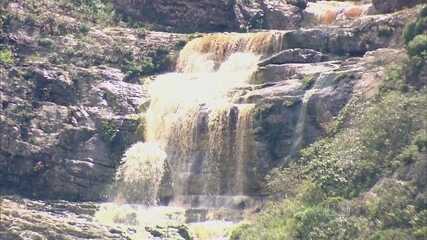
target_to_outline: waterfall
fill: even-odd
[[[141,160],[152,159],[165,160],[169,169],[168,174],[171,181],[169,195],[175,205],[201,205],[201,199],[207,196],[239,196],[247,194],[247,163],[255,159],[252,117],[253,104],[246,104],[236,103],[235,99],[239,94],[237,89],[248,85],[253,74],[257,69],[257,64],[260,58],[278,50],[282,47],[281,34],[271,33],[233,34],[214,34],[193,40],[181,51],[177,64],[177,72],[165,74],[156,77],[148,86],[151,102],[148,110],[144,113],[145,121],[145,144],[159,151],[143,151],[149,148],[140,147]],[[129,175],[126,168],[121,168],[120,175]],[[161,152],[165,152],[164,158]],[[145,156],[151,154],[156,156]],[[161,198],[166,196],[155,196]]]

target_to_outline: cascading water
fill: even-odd
[[[139,159],[143,165],[149,163],[148,169],[157,169],[151,160],[156,159],[162,164],[164,159],[168,169],[169,189],[159,192],[158,181],[151,182],[152,189],[144,194],[153,194],[153,190],[157,192],[155,198],[172,199],[171,204],[190,207],[208,205],[224,205],[226,201],[213,199],[217,196],[236,196],[245,195],[249,184],[247,180],[248,162],[255,160],[254,141],[251,116],[254,105],[236,103],[239,96],[238,88],[243,88],[248,85],[253,74],[256,70],[260,57],[279,51],[282,46],[281,35],[273,32],[248,34],[214,34],[193,40],[181,51],[177,66],[177,72],[158,76],[148,87],[151,100],[150,106],[145,114],[145,142],[140,146]],[[146,182],[145,178],[133,173],[136,168],[125,162],[118,175],[130,182],[138,182],[138,180],[129,180],[130,175]]]

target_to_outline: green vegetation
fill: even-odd
[[[406,75],[406,82],[412,87],[419,89],[426,85],[426,79],[420,76],[423,68],[425,68],[425,63],[427,60],[427,7],[424,7],[421,11],[416,21],[412,23],[408,24],[404,33],[405,43],[406,41],[409,57],[410,55],[409,62],[405,65]]]
[[[304,75],[303,81],[303,85],[304,89],[310,89],[313,85],[315,81],[315,78],[311,75],[306,75],[305,77]]]
[[[118,130],[113,121],[105,121],[101,122],[101,127],[102,139],[107,143],[111,144],[114,140],[118,132]]]
[[[61,0],[62,4],[67,7],[71,7],[79,12],[83,15],[87,17],[87,19],[96,23],[109,22],[114,21],[115,15],[111,1],[107,0],[77,0],[67,1]]]
[[[427,59],[427,34],[422,34],[415,36],[408,44],[408,52],[410,56],[419,56],[425,59]]]
[[[427,169],[426,149],[427,135],[425,127],[427,123],[427,96],[425,90],[418,92],[403,93],[396,91],[389,91],[367,106],[360,106],[359,110],[350,117],[354,122],[349,128],[341,129],[337,134],[319,141],[302,151],[300,159],[287,168],[275,170],[268,179],[267,187],[271,192],[288,198],[282,202],[272,205],[257,217],[256,224],[242,226],[234,232],[233,239],[366,239],[370,235],[374,239],[388,239],[392,235],[404,235],[411,239],[421,239],[426,236],[423,224],[419,224],[420,218],[427,210],[423,199],[417,200],[413,197],[417,193],[423,196],[426,183],[424,175]],[[395,175],[404,175],[410,168],[414,171],[408,179],[394,178]],[[375,192],[373,196],[367,195],[368,191]]]
[[[331,130],[328,136],[301,150],[299,156],[289,165],[283,168],[273,170],[266,179],[266,187],[274,196],[284,198],[273,202],[257,215],[254,223],[242,225],[233,231],[231,239],[236,240],[266,239],[331,240],[361,239],[378,240],[400,239],[419,240],[427,238],[427,194],[426,190],[427,182],[425,174],[427,170],[427,91],[424,83],[420,83],[420,78],[410,74],[415,68],[419,70],[425,66],[425,34],[421,33],[413,36],[408,42],[409,61],[399,66],[392,66],[387,69],[387,76],[378,95],[368,102],[355,99],[344,109]],[[419,16],[423,18],[427,13],[426,7]]]
[[[12,64],[14,63],[14,59],[13,52],[9,49],[2,49],[4,50],[0,50],[0,63],[7,64]]]

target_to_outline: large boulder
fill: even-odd
[[[264,12],[264,16],[262,28],[269,29],[282,29],[280,30],[296,29],[302,21],[302,16],[301,9],[294,5],[289,4],[285,4],[280,1],[275,1],[270,0],[264,1],[263,8]]]
[[[228,0],[219,0],[215,1],[203,0],[122,0],[115,0],[114,3],[118,10],[129,16],[141,21],[146,21],[171,27],[176,31],[184,32],[205,31],[223,31],[236,29],[236,24],[233,9],[234,1]]]

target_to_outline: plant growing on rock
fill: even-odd
[[[116,136],[118,132],[118,130],[116,127],[114,122],[112,121],[110,121],[106,120],[108,121],[103,121],[101,124],[101,135],[103,140],[108,143],[111,144]]]
[[[4,50],[0,50],[0,63],[7,64],[12,64],[14,63],[14,59],[13,52],[9,49],[2,49]]]

